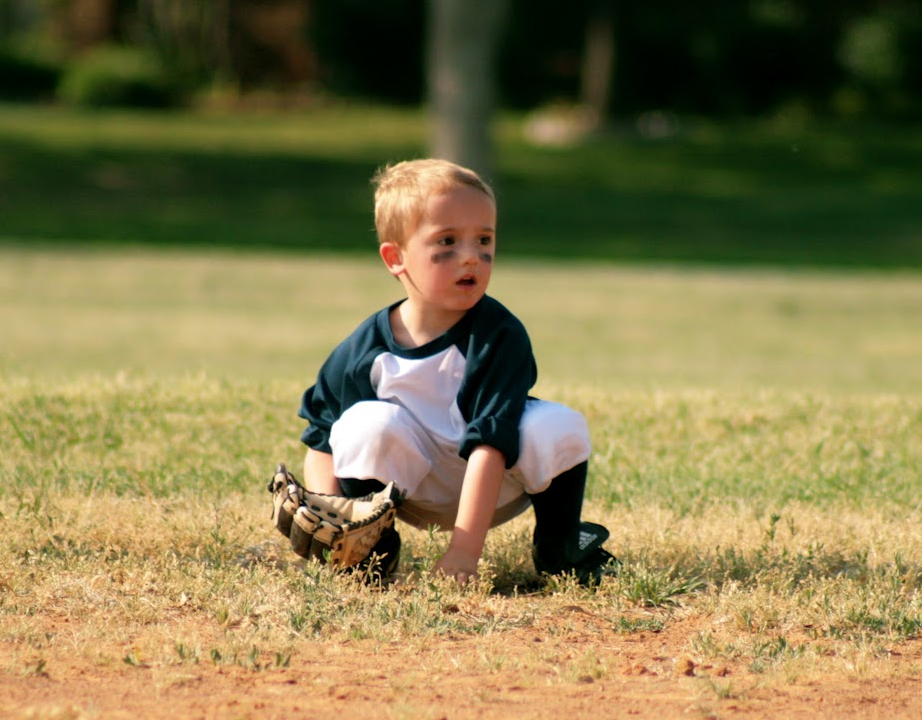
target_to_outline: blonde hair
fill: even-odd
[[[375,187],[375,224],[379,243],[391,243],[402,245],[421,220],[429,197],[459,187],[467,186],[482,192],[495,204],[496,200],[492,188],[473,171],[446,160],[434,159],[422,159],[402,162],[382,168],[373,177],[372,182]]]

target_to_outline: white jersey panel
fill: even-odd
[[[390,353],[383,353],[374,359],[370,374],[372,385],[379,399],[397,404],[409,411],[421,425],[434,435],[452,443],[460,444],[467,428],[467,424],[458,406],[457,398],[464,376],[466,360],[458,348],[453,345],[439,353],[422,359],[409,359]]]

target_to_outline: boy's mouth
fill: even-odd
[[[463,286],[472,286],[476,285],[476,278],[472,276],[466,276],[457,281],[457,284]]]

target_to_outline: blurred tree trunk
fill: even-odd
[[[216,82],[248,89],[261,87],[299,87],[316,76],[314,53],[306,40],[305,28],[309,19],[310,1],[304,0],[137,0],[142,19],[149,32],[147,40],[176,71],[198,84]]]
[[[50,5],[53,33],[63,40],[69,48],[79,51],[114,39],[117,26],[117,6],[115,0],[70,0]]]
[[[495,105],[495,59],[497,46],[506,16],[509,0],[431,0],[429,4],[428,53],[427,63],[428,98],[432,123],[431,154],[474,169],[489,180],[493,179],[493,146],[490,127]]]
[[[608,111],[615,68],[615,50],[614,13],[612,0],[595,0],[591,5],[591,10],[587,21],[581,73],[581,104],[587,110],[589,124],[596,127],[603,122]]]
[[[155,49],[163,61],[190,84],[216,79],[225,80],[232,77],[230,35],[231,13],[231,0],[138,0],[138,11],[143,25],[147,30],[146,42]]]

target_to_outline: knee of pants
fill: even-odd
[[[587,423],[582,414],[564,405],[541,400],[528,401],[520,424],[521,442],[520,458],[517,464],[523,474],[526,491],[530,493],[543,491],[556,476],[587,460],[591,453],[591,443]]]
[[[407,413],[400,406],[380,401],[363,401],[355,404],[345,411],[333,425],[331,429],[330,443],[334,450],[338,448],[343,449],[351,445],[360,445],[364,447],[386,445],[405,430],[406,419],[401,416]]]
[[[363,479],[373,478],[385,483],[393,481],[402,486],[408,479],[422,478],[429,472],[430,464],[420,434],[420,428],[409,412],[397,405],[381,401],[362,401],[350,407],[332,426],[330,440],[334,458],[334,470],[337,477]]]

